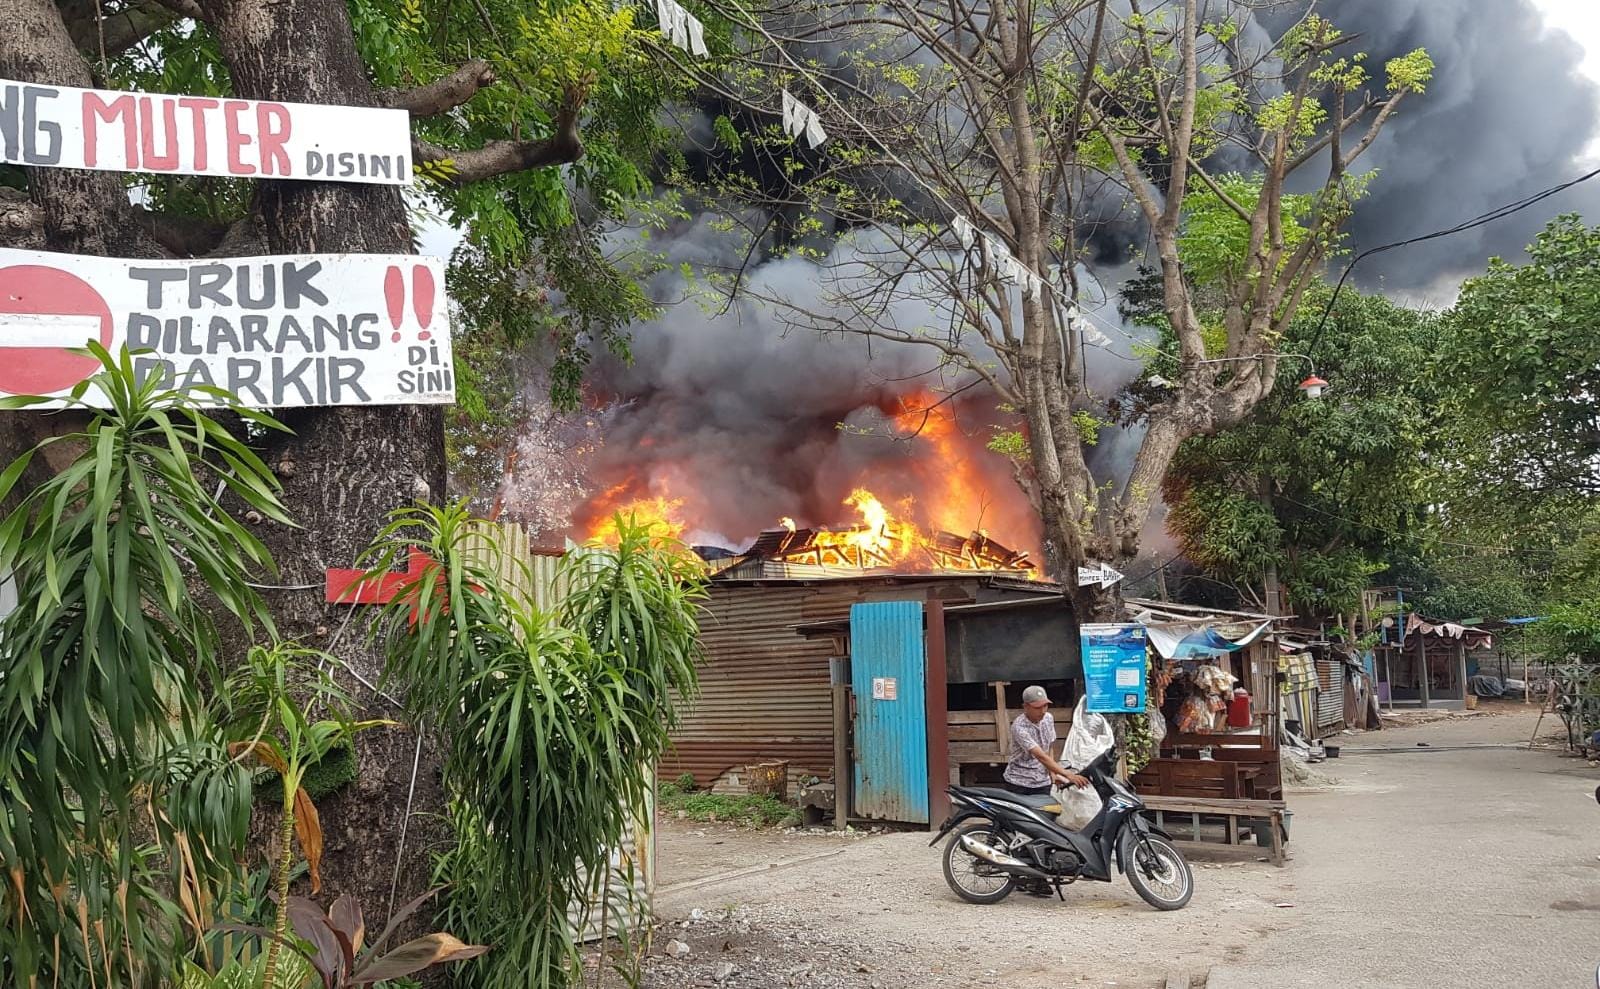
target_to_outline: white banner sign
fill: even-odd
[[[406,185],[412,180],[409,113],[397,110],[106,91],[29,84],[0,79],[0,163],[29,166]]]
[[[137,353],[134,364],[141,377],[165,370],[179,383],[210,384],[234,394],[246,406],[262,408],[310,406],[453,403],[455,390],[442,261],[431,258],[367,255],[313,255],[177,261],[116,259],[0,249],[0,395],[63,395],[100,368],[97,360],[72,351],[94,338],[114,353],[125,345]],[[85,400],[98,404],[94,391]]]

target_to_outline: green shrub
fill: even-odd
[[[757,827],[778,826],[791,826],[799,822],[800,814],[797,809],[773,797],[762,795],[733,795],[704,792],[682,792],[673,784],[666,784],[661,789],[661,805],[663,810],[674,813],[682,812],[686,819],[697,821],[734,823]]]

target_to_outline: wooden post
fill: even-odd
[[[937,828],[950,813],[950,803],[947,791],[950,775],[949,724],[947,682],[947,656],[944,611],[941,601],[929,600],[925,606],[925,708],[930,827]]]
[[[1430,698],[1430,687],[1431,673],[1429,669],[1426,644],[1427,638],[1427,633],[1419,629],[1418,633],[1419,645],[1419,671],[1420,707],[1424,709],[1429,708]]]
[[[835,798],[834,826],[837,831],[847,830],[851,798],[853,771],[850,755],[850,688],[847,682],[837,682],[844,677],[837,677],[832,687],[833,744]],[[841,668],[848,661],[842,659],[836,661]]]
[[[1281,811],[1274,810],[1269,817],[1269,825],[1271,829],[1271,853],[1272,865],[1281,866],[1284,862],[1283,835],[1282,828],[1283,816]]]
[[[1263,575],[1264,596],[1267,614],[1271,617],[1279,617],[1283,612],[1280,577],[1275,562],[1269,561]],[[1270,478],[1264,475],[1259,480],[1259,501],[1269,514],[1273,512],[1272,484]]]
[[[997,744],[1002,757],[1009,758],[1010,742],[1009,722],[1005,700],[1005,690],[1009,682],[1005,681],[991,681],[990,686],[994,689],[996,698],[995,716],[996,738]]]

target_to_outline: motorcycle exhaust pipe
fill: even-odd
[[[1047,874],[1030,866],[1018,859],[979,841],[967,834],[961,837],[962,847],[974,855],[1006,870],[1033,878],[1046,879],[1050,878]]]

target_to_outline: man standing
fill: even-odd
[[[1050,700],[1043,687],[1035,685],[1026,688],[1023,693],[1023,712],[1011,724],[1011,753],[1003,777],[1009,790],[1026,795],[1049,795],[1053,782],[1081,787],[1088,784],[1086,779],[1060,765],[1052,756],[1051,749],[1057,737],[1053,719],[1049,716]]]

